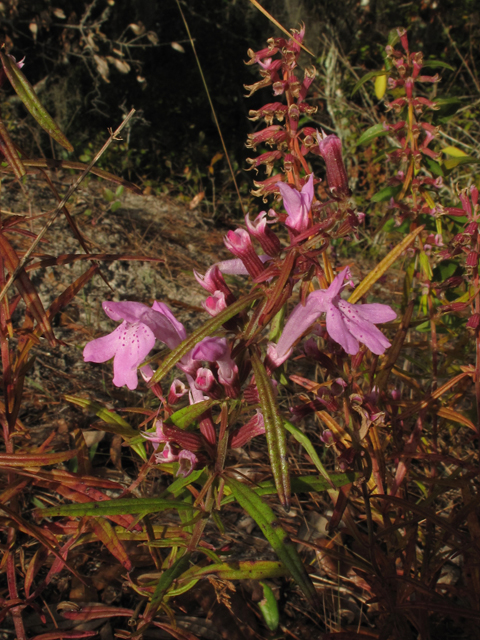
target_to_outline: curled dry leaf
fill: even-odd
[[[158,45],[159,43],[159,39],[157,35],[154,31],[150,31],[146,34],[148,39],[153,45]]]
[[[107,59],[109,63],[113,64],[116,68],[116,69],[122,73],[127,74],[131,69],[130,65],[125,61],[111,56],[107,56]]]
[[[135,35],[138,36],[142,35],[145,31],[145,27],[141,21],[137,22],[139,23],[132,23],[128,25]]]
[[[109,73],[109,69],[107,60],[104,58],[95,54],[94,56],[94,60],[96,64],[97,68],[98,71],[104,80],[108,83],[110,82],[108,78]]]
[[[31,31],[34,41],[36,41],[38,31],[38,27],[37,23],[33,21],[29,25],[29,30]]]
[[[196,208],[203,199],[205,196],[205,192],[201,191],[193,198],[189,204],[190,211]]]
[[[56,18],[61,19],[66,19],[66,16],[64,12],[61,8],[53,8],[53,13]]]

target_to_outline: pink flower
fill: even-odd
[[[393,321],[396,317],[396,313],[387,305],[377,303],[369,304],[352,304],[340,299],[340,293],[343,287],[345,278],[350,278],[350,272],[347,268],[337,275],[328,289],[314,291],[307,298],[305,305],[299,304],[290,315],[276,348],[277,357],[282,358],[302,334],[309,329],[322,313],[326,313],[326,325],[327,331],[331,338],[342,346],[347,353],[354,355],[359,351],[359,342],[364,343],[374,354],[381,354],[391,345],[375,324]]]
[[[83,354],[85,361],[100,363],[114,358],[114,377],[113,382],[115,386],[127,385],[129,389],[135,389],[138,384],[137,368],[141,364],[153,347],[156,338],[169,346],[182,341],[178,334],[178,325],[183,326],[175,320],[168,309],[168,314],[155,309],[156,302],[152,308],[137,302],[112,302],[106,301],[102,305],[106,314],[113,320],[123,320],[122,324],[110,334],[90,342],[85,346]]]
[[[291,229],[301,233],[307,230],[310,225],[309,213],[313,199],[314,191],[313,179],[314,177],[312,173],[300,192],[297,189],[293,188],[282,182],[277,183],[283,200],[284,207],[288,214],[285,224]]]
[[[225,338],[207,337],[202,340],[192,351],[192,357],[197,360],[204,360],[210,362],[216,362],[218,366],[218,379],[221,384],[231,386],[235,382],[238,375],[238,367],[232,359],[230,355],[230,348]]]
[[[186,450],[181,450],[177,455],[173,450],[170,443],[166,443],[162,452],[156,454],[155,459],[157,464],[177,462],[180,464],[176,475],[178,476],[187,477],[193,470],[198,461],[197,458],[193,452]]]
[[[186,394],[188,390],[184,383],[180,379],[175,379],[171,384],[168,396],[168,404],[174,404]],[[141,369],[142,374],[143,376],[143,372]]]
[[[146,439],[156,444],[165,443],[163,450],[155,455],[156,464],[179,462],[179,468],[176,475],[185,477],[190,474],[198,460],[195,454],[188,449],[181,449],[179,452],[179,446],[182,446],[182,441],[193,449],[198,450],[202,445],[200,437],[195,434],[185,432],[172,426],[164,425],[162,421],[158,420],[155,425],[156,429],[155,434],[149,433],[140,434]],[[176,448],[172,447],[172,439],[176,444]]]
[[[165,344],[171,349],[177,347],[187,336],[184,326],[174,316],[166,304],[155,301],[151,308],[144,304],[130,301],[120,302],[105,301],[102,306],[106,314],[113,320],[117,321],[124,320],[120,326],[108,335],[90,342],[85,346],[83,354],[85,361],[98,363],[105,362],[113,357],[114,377],[113,381],[114,385],[120,387],[124,385],[133,390],[138,386],[138,380],[137,369],[154,346],[156,339]],[[198,368],[198,364],[193,361],[189,353],[180,360],[178,366],[183,370],[189,372]],[[148,365],[143,373],[148,381],[153,374],[152,369]]]
[[[214,376],[211,370],[206,368],[201,367],[197,370],[196,375],[195,384],[196,388],[200,390],[204,394],[210,392],[216,383]]]
[[[227,308],[227,306],[225,298],[225,294],[221,291],[216,290],[214,295],[208,297],[202,304],[203,308],[213,317],[214,317]]]
[[[198,283],[207,291],[211,294],[214,294],[219,291],[224,293],[227,305],[231,304],[235,301],[235,297],[226,284],[218,264],[215,264],[209,267],[204,276],[203,276],[195,270],[193,272]],[[240,260],[239,262],[243,265]]]

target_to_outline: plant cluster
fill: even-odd
[[[260,52],[249,51],[249,64],[259,66],[261,79],[247,90],[271,87],[276,100],[250,112],[251,119],[266,125],[250,135],[246,146],[261,153],[248,161],[253,169],[267,171],[254,192],[273,206],[225,235],[224,242],[233,258],[213,264],[204,274],[194,272],[195,280],[207,293],[203,306],[210,319],[190,334],[164,302],[104,301],[103,310],[118,326],[113,332],[89,342],[82,353],[86,362],[103,363],[113,358],[113,385],[147,391],[139,431],[115,413],[83,397],[69,399],[103,419],[103,428],[123,439],[141,466],[130,487],[85,473],[44,468],[82,455],[80,450],[50,453],[48,440],[36,452],[15,448],[15,439],[24,442],[18,411],[29,352],[42,334],[55,341],[48,320],[98,269],[96,263],[45,312],[14,249],[1,237],[4,269],[17,277],[18,298],[3,298],[1,334],[4,394],[2,420],[5,448],[0,460],[9,484],[2,492],[2,527],[7,541],[3,560],[9,593],[4,615],[11,614],[18,638],[27,638],[22,617],[26,606],[38,607],[37,600],[62,569],[78,577],[68,558],[72,549],[99,539],[125,571],[129,587],[146,603],[137,609],[86,605],[64,616],[89,622],[108,617],[129,617],[131,630],[118,630],[118,637],[140,639],[152,625],[177,638],[195,638],[175,622],[176,600],[203,580],[260,581],[264,592],[260,607],[266,625],[275,632],[280,622],[272,585],[288,576],[299,586],[314,617],[318,613],[322,584],[348,585],[349,605],[365,608],[354,625],[323,615],[324,638],[362,638],[361,626],[383,638],[433,638],[452,622],[479,638],[480,566],[478,503],[478,414],[467,403],[480,404],[480,305],[478,281],[478,192],[474,186],[460,193],[461,209],[442,197],[443,180],[455,166],[447,167],[433,148],[439,130],[423,114],[437,103],[422,93],[422,83],[437,84],[439,77],[422,75],[422,54],[410,51],[405,30],[399,28],[387,48],[387,68],[374,74],[394,96],[388,107],[400,120],[373,126],[362,139],[388,138],[388,158],[397,168],[380,198],[389,204],[385,216],[403,237],[346,298],[358,266],[353,256],[349,265],[336,264],[331,248],[341,239],[352,244],[367,216],[354,205],[339,138],[307,125],[315,110],[305,99],[316,73],[309,67],[300,79],[298,67],[304,28],[287,38],[272,38]],[[232,503],[237,503],[267,539],[277,557],[233,559],[228,520]],[[312,516],[318,503],[328,507],[328,525],[317,541],[296,537],[296,543],[317,553],[309,571],[284,521],[295,504]],[[404,301],[396,310],[371,296],[373,288],[400,257],[405,261]],[[28,522],[19,511],[19,499],[28,479],[53,493],[72,502],[35,509],[38,523]],[[40,543],[25,572],[24,593],[19,597],[16,537],[21,533]],[[146,545],[156,570],[137,577],[129,550],[132,542]],[[28,311],[16,355],[11,355],[12,315],[22,296]],[[252,478],[248,454],[266,440],[269,476]],[[162,472],[175,477],[161,495],[144,495],[148,475]],[[3,55],[3,67],[25,87],[24,75]],[[466,452],[456,445],[467,428],[476,440]],[[325,189],[311,167],[320,157],[324,162]],[[22,160],[13,152],[6,158],[14,170]],[[47,556],[54,558],[47,572],[41,570]],[[155,352],[158,342],[169,351]],[[385,335],[396,330],[391,344]]]

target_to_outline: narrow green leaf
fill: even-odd
[[[166,593],[174,581],[188,570],[191,554],[187,553],[175,561],[171,568],[167,569],[162,575],[157,585],[154,593],[144,615],[144,623],[138,630],[140,633],[144,625],[145,627],[154,616],[160,605]]]
[[[425,60],[422,65],[422,68],[445,68],[455,72],[456,68],[442,61],[436,60]]]
[[[382,202],[388,200],[393,197],[394,197],[401,191],[402,185],[396,186],[389,186],[382,189],[372,196],[370,200],[375,203],[378,202]]]
[[[203,567],[195,566],[190,568],[182,577],[182,582],[187,580],[196,579],[209,575],[217,575],[219,578],[227,580],[240,580],[253,579],[258,580],[282,577],[290,574],[281,561],[262,561],[242,561],[234,562],[216,563]]]
[[[170,352],[163,361],[153,376],[150,382],[151,385],[161,380],[176,365],[178,361],[190,351],[199,342],[204,338],[209,336],[221,328],[223,324],[251,305],[257,299],[263,295],[262,291],[256,290],[228,307],[216,316],[208,321],[188,338],[181,343],[178,347]]]
[[[384,75],[388,75],[390,71],[384,70],[379,70],[377,71],[371,71],[364,75],[355,85],[352,91],[352,96],[368,81],[373,78],[379,76]]]
[[[290,540],[271,508],[262,501],[248,486],[226,476],[225,480],[238,502],[256,522],[281,561],[302,590],[309,601],[313,603],[316,601],[316,592],[308,574],[305,569],[295,547]]]
[[[131,448],[146,462],[147,457],[143,440],[137,431],[132,428],[123,418],[116,413],[107,409],[102,405],[91,400],[74,396],[65,395],[64,397],[67,401],[77,405],[90,412],[93,413],[105,423],[102,427],[103,430],[116,435],[119,435],[127,440]]]
[[[215,404],[219,402],[210,399],[187,406],[177,411],[170,416],[166,422],[167,423],[172,422],[177,427],[181,429],[185,429],[202,415],[206,411]]]
[[[303,493],[318,493],[329,490],[332,487],[326,479],[315,476],[291,477],[291,483],[292,493],[296,494]],[[347,473],[331,473],[330,479],[334,486],[338,488],[356,481],[362,475],[358,473],[349,472]],[[274,482],[270,481],[265,481],[260,483],[251,489],[259,496],[268,495],[272,495],[276,493],[276,488]],[[221,503],[222,506],[234,501],[236,497],[232,494],[228,495],[226,491]]]
[[[107,409],[102,405],[88,399],[67,395],[63,396],[67,401],[80,407],[94,414],[106,423],[105,430],[127,438],[139,436],[138,431],[134,430],[123,418],[116,413]]]
[[[162,493],[160,497],[163,497],[168,494],[173,494],[176,498],[180,492],[187,486],[194,483],[204,473],[204,469],[193,470],[187,477],[179,477]]]
[[[268,628],[272,631],[276,631],[279,624],[279,614],[278,605],[272,589],[268,584],[261,582],[263,589],[263,599],[258,604]]]
[[[453,146],[447,146],[442,149],[443,153],[449,156],[456,157],[466,157],[468,154],[462,150],[457,147]]]
[[[450,157],[444,160],[442,164],[447,169],[452,169],[458,166],[468,164],[473,164],[480,163],[480,159],[472,156],[465,156],[461,157]]]
[[[390,267],[398,258],[414,241],[419,234],[423,231],[425,225],[421,225],[408,234],[397,246],[392,249],[388,255],[375,267],[369,273],[355,289],[348,299],[351,304],[355,304],[362,296],[366,294],[371,287]]]
[[[320,473],[329,484],[331,488],[336,488],[329,476],[328,473],[321,462],[315,449],[309,438],[296,427],[288,421],[284,421],[285,427],[304,448]]]
[[[150,498],[136,499],[126,498],[79,504],[72,504],[38,510],[39,515],[47,517],[54,516],[100,516],[145,514],[159,512],[169,509],[188,509],[192,506],[186,502],[156,498]]]
[[[5,73],[18,96],[30,113],[45,131],[55,140],[69,152],[73,152],[73,147],[66,137],[62,132],[57,124],[45,109],[39,100],[32,86],[21,71],[8,55],[0,51],[0,57]]]
[[[373,126],[364,131],[360,137],[357,141],[356,145],[366,145],[373,141],[376,138],[380,136],[384,136],[388,135],[389,131],[385,129],[382,123]]]
[[[282,418],[279,411],[270,378],[257,353],[253,352],[250,357],[260,400],[261,411],[264,419],[265,430],[272,472],[281,504],[288,508],[291,490],[287,453],[286,434]]]

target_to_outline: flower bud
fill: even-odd
[[[264,420],[262,413],[257,410],[257,414],[246,424],[231,434],[230,445],[233,448],[242,447],[254,437],[265,433]]]
[[[257,239],[265,253],[270,256],[275,256],[279,254],[281,250],[281,245],[279,240],[275,233],[268,227],[267,214],[264,210],[251,223],[248,213],[245,217],[245,221],[249,234]]]
[[[227,308],[227,306],[225,298],[225,294],[221,291],[216,291],[213,296],[209,296],[202,304],[203,308],[213,317],[217,315],[222,311]]]
[[[322,137],[317,131],[317,138],[319,147],[319,151],[326,164],[327,180],[330,190],[334,196],[343,199],[348,198],[351,194],[348,184],[348,179],[342,156],[342,147],[340,139],[335,135],[329,135]]]
[[[174,404],[187,393],[188,389],[182,381],[176,378],[172,383],[169,391],[168,398],[168,403],[173,405]]]
[[[250,237],[246,231],[242,229],[238,229],[235,231],[229,231],[225,237],[224,240],[225,245],[229,251],[242,260],[243,263],[250,276],[254,279],[260,275],[265,269],[262,262],[254,250]]]

